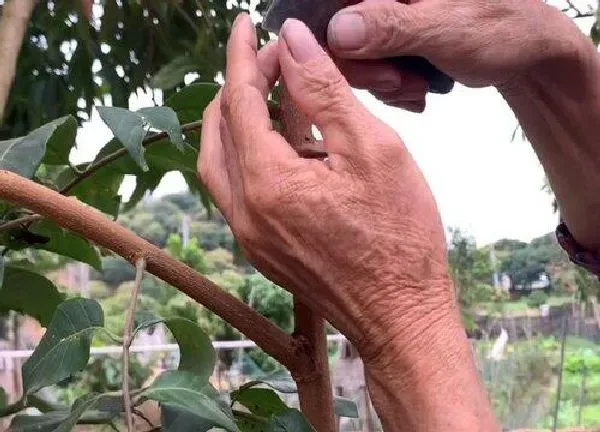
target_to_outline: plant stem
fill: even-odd
[[[100,169],[114,161],[128,154],[128,150],[124,147],[116,151],[97,161],[90,164],[86,169],[81,172],[69,183],[60,190],[60,193],[64,195],[68,193],[76,186]],[[146,147],[152,144],[167,138],[169,136],[165,131],[160,133],[152,134],[148,136],[143,140],[142,145]],[[182,133],[200,130],[202,126],[202,121],[196,121],[182,126]]]
[[[40,215],[29,215],[14,220],[1,225],[0,226],[0,232],[7,231],[17,228],[21,228],[24,226],[44,219],[44,217]]]
[[[298,344],[290,335],[206,278],[183,263],[173,258],[169,254],[139,237],[121,225],[109,219],[99,211],[11,172],[0,170],[0,199],[5,200],[21,207],[27,208],[54,221],[60,226],[76,233],[103,247],[111,250],[133,264],[141,257],[145,257],[148,272],[163,280],[206,307],[251,339],[263,350],[291,371],[306,369],[309,359]]]
[[[136,262],[136,274],[134,288],[131,297],[129,306],[127,311],[123,337],[123,353],[122,358],[123,380],[122,386],[123,388],[124,412],[128,432],[133,432],[133,415],[131,401],[129,375],[129,349],[133,341],[133,330],[137,300],[141,289],[146,263],[145,258],[139,258]]]
[[[325,321],[295,297],[294,302],[295,338],[303,344],[312,363],[309,374],[305,375],[292,374],[297,383],[301,409],[315,429],[320,432],[333,432],[336,425],[333,404],[333,395],[329,372],[327,345],[325,329]]]
[[[17,413],[25,409],[25,398],[22,398],[16,402],[5,407],[1,410],[0,411],[0,418],[7,417]]]
[[[567,305],[563,306],[562,329],[561,349],[560,360],[560,366],[558,378],[556,396],[556,400],[553,418],[553,426],[552,431],[556,432],[558,424],[558,418],[560,407],[560,402],[562,386],[562,382],[564,362],[566,342],[567,337],[568,321],[568,314]]]
[[[333,405],[333,395],[329,372],[327,345],[325,330],[325,321],[297,298],[294,298],[295,338],[299,345],[304,347],[306,357],[308,357],[309,363],[304,365],[302,369],[290,369],[292,375],[297,383],[301,409],[315,429],[320,432],[334,432],[336,424]],[[284,85],[280,100],[282,135],[298,153],[318,153],[324,151],[323,146],[316,141],[312,133],[312,122],[295,107]]]
[[[143,420],[147,423],[150,428],[155,428],[155,425],[140,411],[134,408],[133,407],[132,411],[135,415]]]

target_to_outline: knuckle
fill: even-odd
[[[304,91],[311,96],[311,100],[314,104],[310,109],[317,115],[342,115],[347,114],[352,104],[353,98],[348,82],[333,64],[328,64],[324,67],[321,63],[318,68],[316,64],[309,67],[305,67],[303,71],[304,77],[303,81],[305,86]]]

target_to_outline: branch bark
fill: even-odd
[[[136,273],[134,289],[130,299],[130,303],[127,312],[123,335],[123,351],[122,358],[123,380],[122,384],[124,407],[124,413],[128,432],[133,432],[134,428],[133,423],[133,415],[130,392],[129,361],[129,350],[133,341],[133,335],[136,307],[139,294],[141,290],[146,263],[144,258],[139,258],[136,262]]]
[[[5,0],[2,10],[2,15],[0,19],[0,124],[2,124],[6,107],[16,72],[16,68],[19,55],[30,19],[34,9],[37,4],[37,0]]]
[[[31,210],[52,220],[62,227],[79,234],[97,244],[113,251],[134,265],[140,257],[146,260],[148,272],[170,284],[218,315],[255,342],[263,350],[292,371],[306,371],[309,361],[305,353],[293,338],[271,322],[225,291],[186,265],[170,256],[164,251],[137,236],[119,224],[110,220],[96,209],[85,205],[73,198],[63,196],[56,192],[10,172],[0,170],[0,199]]]
[[[294,337],[303,348],[310,362],[305,369],[309,372],[291,370],[292,375],[297,383],[301,409],[315,429],[320,432],[334,432],[336,427],[333,403],[333,395],[329,371],[327,345],[324,319],[317,315],[299,300],[294,297],[294,308],[295,330]],[[312,123],[300,112],[296,108],[284,87],[280,100],[282,133],[285,138],[300,155],[307,154],[326,156],[323,144],[315,140],[312,131]]]

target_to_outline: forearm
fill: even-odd
[[[561,59],[549,59],[547,64],[542,64],[526,76],[500,91],[513,110],[538,156],[544,168],[557,199],[562,217],[578,242],[592,250],[600,251],[600,164],[600,59],[595,48],[584,35],[576,34],[569,43],[572,48],[570,54]]]
[[[368,356],[365,360],[365,371],[371,398],[386,432],[421,431],[471,432],[478,431],[487,432],[499,430],[474,362],[474,357],[456,308],[450,307],[447,311],[437,310],[416,324],[414,319],[398,319],[393,328],[413,328],[412,335],[409,340],[405,331],[397,338],[390,338],[388,344],[375,356]]]

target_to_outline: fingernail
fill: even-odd
[[[331,47],[343,50],[354,50],[364,46],[366,39],[366,27],[362,15],[354,13],[343,12],[335,15],[331,21],[328,28],[328,41]]]
[[[318,44],[317,40],[305,24],[298,20],[294,19],[287,19],[283,25],[280,34],[284,39],[290,51],[293,58],[299,63],[305,63],[318,56],[322,55],[324,52],[323,48]]]

